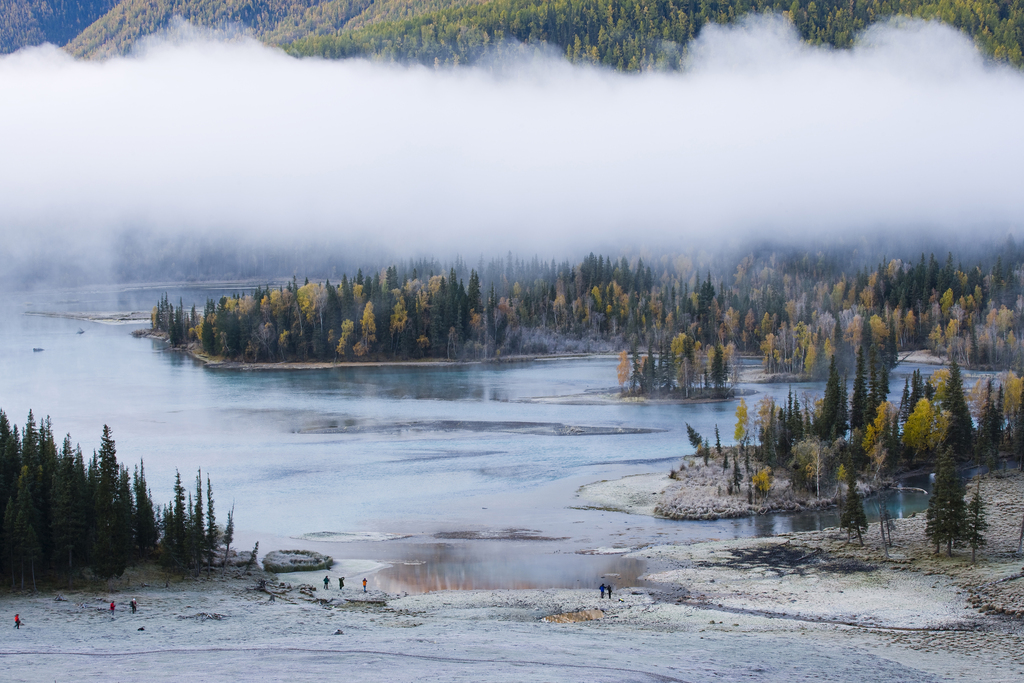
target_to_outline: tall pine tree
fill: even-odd
[[[976,563],[976,553],[978,548],[986,545],[985,533],[989,526],[987,519],[986,506],[980,492],[980,485],[981,481],[979,476],[975,491],[971,501],[967,506],[965,539],[972,551],[971,559],[972,563]]]
[[[68,434],[64,439],[53,481],[52,532],[54,547],[54,560],[57,567],[66,566],[69,590],[71,588],[75,562],[76,550],[80,560],[85,553],[86,533],[86,517],[84,508],[87,503],[86,498],[85,475],[80,449],[72,450],[71,439]]]
[[[973,425],[971,415],[964,396],[961,371],[954,358],[950,363],[950,374],[946,384],[940,407],[949,414],[949,424],[946,441],[952,450],[955,458],[962,460],[969,458],[972,453],[973,433]]]
[[[835,355],[830,362],[829,373],[820,415],[816,424],[818,434],[821,439],[830,442],[844,435],[846,431],[846,396],[837,370]]]
[[[133,490],[135,502],[135,520],[133,526],[135,531],[136,545],[141,557],[148,557],[156,546],[158,539],[158,533],[152,497],[145,479],[144,462],[140,460],[140,464],[135,471],[133,479]]]
[[[864,511],[862,498],[857,487],[856,474],[854,467],[846,468],[845,476],[845,482],[847,486],[847,493],[840,521],[841,527],[847,529],[849,538],[851,532],[856,533],[859,543],[863,545],[862,532],[867,529],[867,519]]]
[[[953,457],[948,449],[943,449],[938,460],[934,487],[926,514],[926,535],[936,546],[936,554],[944,543],[947,548],[947,553],[951,558],[953,545],[963,539],[966,520],[966,513],[964,501],[964,487],[958,474]]]
[[[865,426],[866,421],[870,419],[867,406],[868,402],[867,385],[865,375],[865,366],[863,352],[863,347],[857,349],[856,369],[851,402],[850,419],[850,430],[860,429]]]
[[[123,522],[120,500],[120,471],[116,458],[116,449],[109,427],[104,425],[98,455],[98,468],[94,502],[95,512],[96,536],[92,551],[92,565],[94,573],[102,579],[109,580],[122,575],[127,565],[126,549],[123,540],[124,534],[119,527]]]

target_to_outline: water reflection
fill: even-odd
[[[86,452],[96,447],[102,424],[112,427],[120,454],[129,464],[143,457],[156,501],[169,501],[175,471],[211,473],[218,501],[236,501],[240,541],[286,539],[325,529],[429,535],[444,529],[534,527],[548,536],[569,536],[575,544],[562,550],[772,534],[836,526],[836,511],[785,514],[712,522],[678,522],[571,509],[579,485],[646,472],[667,472],[690,448],[684,431],[686,422],[707,436],[718,426],[729,445],[736,404],[570,404],[522,400],[611,390],[615,387],[617,358],[605,357],[494,365],[418,364],[414,366],[339,368],[297,372],[211,372],[183,354],[164,352],[164,344],[131,338],[129,328],[19,315],[22,310],[149,310],[164,289],[77,291],[48,303],[33,293],[34,304],[6,312],[0,332],[0,406],[19,423],[30,409],[51,417],[59,435],[69,431]],[[449,550],[442,556],[423,556],[425,546],[401,560],[425,565],[396,565],[384,575],[429,590],[444,586],[570,586],[608,572],[631,575],[622,558],[560,555],[507,545],[501,549]],[[541,433],[443,429],[452,420],[479,425],[505,422],[632,428],[646,433],[598,434],[577,438]],[[928,496],[906,492],[888,501],[895,517],[924,509]],[[172,301],[199,302],[221,296],[217,288],[187,287],[167,292]],[[312,433],[316,428],[382,424],[418,427],[344,434]],[[760,395],[746,398],[751,405],[767,394],[784,403],[790,385],[742,385]],[[901,365],[891,373],[891,397],[899,397],[905,375],[920,366]],[[793,395],[821,394],[823,383],[794,384]],[[867,510],[873,519],[877,512],[869,498]],[[224,294],[250,287],[227,286]]]
[[[415,594],[441,590],[484,590],[562,588],[595,588],[603,582],[609,582],[618,587],[647,585],[639,578],[645,571],[646,561],[614,555],[595,556],[567,553],[540,553],[518,544],[470,544],[409,544],[401,557],[389,561],[392,565],[376,573],[373,580],[376,587],[391,593],[405,592]]]

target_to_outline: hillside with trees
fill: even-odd
[[[292,55],[334,58],[359,57],[437,65],[469,64],[524,45],[547,45],[575,63],[599,64],[624,72],[682,67],[687,46],[708,23],[728,24],[750,14],[770,12],[786,17],[809,44],[849,48],[865,27],[898,16],[942,21],[970,35],[982,52],[998,61],[1020,66],[1024,63],[1024,0],[901,0],[860,0],[850,3],[837,0],[741,0],[703,3],[663,0],[643,5],[632,0],[351,0],[121,0],[82,0],[70,5],[52,5],[35,0],[1,0],[0,5],[0,53],[47,41],[64,46],[74,56],[95,58],[128,53],[141,38],[169,28],[176,16],[203,28],[238,26],[268,45],[282,46]]]
[[[44,0],[0,0],[0,54],[10,53],[23,47],[41,44],[47,42],[59,45],[66,44],[116,5],[116,0],[73,0],[69,2],[51,3]]]
[[[627,0],[495,0],[487,3],[429,13],[414,18],[343,30],[336,35],[306,36],[286,48],[292,54],[331,57],[372,56],[383,60],[417,61],[426,65],[472,63],[506,40],[521,43],[545,43],[561,51],[571,62],[599,64],[622,71],[681,68],[686,46],[707,23],[729,24],[748,14],[770,12],[781,14],[793,23],[801,37],[810,44],[849,48],[861,30],[876,22],[895,16],[942,20],[972,36],[980,50],[996,59],[1019,66],[1024,64],[1024,3],[987,1],[979,3],[956,0],[909,0],[895,4],[886,0],[865,0],[851,3],[834,0],[746,0],[702,3],[665,0],[645,4]]]
[[[128,53],[140,39],[169,27],[176,17],[202,27],[223,28],[233,25],[242,27],[256,38],[269,45],[282,45],[310,36],[332,35],[345,28],[364,26],[378,21],[406,19],[427,12],[464,5],[474,0],[426,0],[415,2],[407,0],[234,0],[223,2],[209,0],[123,0],[68,43],[67,50],[74,56],[96,58]]]
[[[432,12],[397,22],[383,22],[367,27],[349,27],[335,35],[313,35],[300,39],[287,48],[293,54],[339,57],[367,55],[388,60],[418,61],[427,65],[455,65],[472,62],[505,41],[550,44],[573,62],[595,63],[620,71],[635,72],[650,69],[680,69],[687,44],[708,24],[729,24],[748,13],[776,12],[791,20],[802,38],[810,44],[849,48],[860,30],[894,15],[938,19],[972,36],[982,51],[998,60],[1021,66],[1024,43],[1024,5],[1018,0],[1013,3],[912,0],[898,3],[875,0],[851,3],[834,0],[793,0],[746,0],[704,3],[663,1],[644,4],[626,0],[496,0],[486,3]]]

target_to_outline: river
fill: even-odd
[[[0,405],[14,423],[23,424],[29,408],[40,418],[49,414],[58,437],[69,432],[89,455],[97,446],[103,423],[111,427],[121,461],[131,464],[142,458],[156,503],[169,501],[175,470],[192,486],[198,469],[211,477],[220,523],[234,503],[239,544],[248,547],[259,539],[261,551],[285,547],[312,548],[339,558],[378,560],[388,565],[378,579],[394,590],[418,591],[446,587],[570,587],[602,575],[638,576],[643,562],[605,555],[580,555],[577,551],[776,533],[835,525],[835,513],[804,513],[712,522],[683,522],[573,508],[575,491],[582,484],[644,472],[667,471],[689,452],[684,423],[708,435],[718,424],[724,445],[732,442],[735,403],[582,405],[538,403],[529,399],[613,389],[617,359],[610,357],[544,360],[527,363],[367,367],[281,372],[211,370],[155,340],[135,338],[128,333],[139,325],[111,325],[31,315],[25,312],[148,310],[163,292],[201,307],[206,297],[243,289],[217,287],[101,288],[21,294],[21,306],[5,311],[0,336]],[[522,434],[505,431],[508,421],[622,429],[641,432],[592,435]],[[766,392],[784,401],[789,385],[743,385],[750,404]],[[923,509],[927,497],[910,493],[893,501],[897,515]],[[892,374],[890,398],[898,399],[908,368],[901,366]],[[797,395],[823,390],[820,382],[792,386]],[[378,542],[386,534],[403,538]]]

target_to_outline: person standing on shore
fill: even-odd
[[[344,586],[344,577],[339,577],[338,582],[339,580],[339,590],[343,590]]]
[[[324,580],[323,578],[324,589],[325,591],[329,589],[329,576],[325,575]]]
[[[612,599],[612,585],[608,583],[607,587],[608,599]]]
[[[363,588],[365,594],[367,591],[367,580],[365,577],[362,581]]]
[[[111,601],[109,609],[112,618],[114,617],[115,609],[115,602]]]
[[[135,598],[133,598],[130,603],[131,613],[135,614],[137,610],[137,602]]]
[[[602,583],[600,586],[600,594],[602,599],[603,599],[605,595],[606,585]]]
[[[20,619],[20,615],[16,613],[15,618],[15,628],[20,630],[21,621]]]

